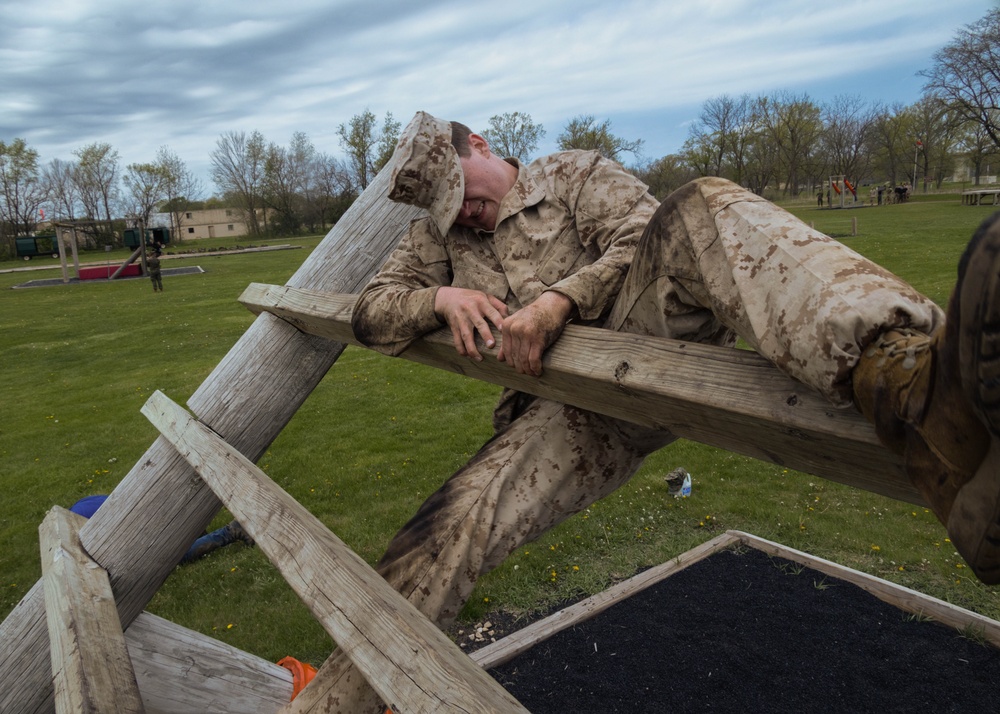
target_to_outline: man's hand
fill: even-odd
[[[450,327],[456,351],[461,355],[479,361],[483,361],[476,345],[477,332],[489,349],[495,346],[491,325],[499,330],[508,313],[506,305],[494,296],[479,291],[450,287],[440,287],[436,293],[434,303],[434,313]]]
[[[519,373],[540,376],[542,372],[542,354],[559,337],[575,308],[574,302],[564,295],[554,291],[546,291],[535,302],[509,316],[502,321],[502,346],[497,360],[509,362]]]

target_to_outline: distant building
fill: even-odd
[[[233,237],[246,236],[248,232],[246,225],[242,220],[240,210],[220,208],[214,209],[183,211],[180,214],[180,230],[176,238],[180,240],[189,240],[232,236]],[[153,215],[150,225],[170,227],[170,215],[166,213],[159,213]],[[263,209],[258,209],[257,213],[259,218],[263,223]]]

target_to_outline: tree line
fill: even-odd
[[[616,136],[609,121],[585,114],[569,120],[555,140],[559,149],[592,149],[630,168],[659,199],[694,177],[712,175],[728,178],[759,194],[795,196],[821,188],[831,176],[844,176],[855,186],[879,184],[938,187],[963,164],[976,184],[1000,158],[1000,7],[959,31],[950,43],[934,55],[931,68],[919,73],[925,80],[923,96],[913,105],[888,105],[845,95],[817,104],[807,95],[780,91],[765,95],[717,96],[705,102],[680,151],[654,160],[643,156],[644,140]],[[259,132],[228,132],[219,137],[210,155],[212,180],[218,192],[210,199],[200,200],[205,188],[175,153],[163,146],[151,162],[120,166],[119,152],[107,143],[92,143],[74,152],[75,161],[53,160],[43,167],[36,152],[22,138],[0,144],[0,255],[13,253],[14,238],[33,234],[44,221],[72,222],[90,231],[96,244],[113,243],[119,224],[146,225],[154,212],[170,214],[173,229],[179,236],[184,211],[222,206],[236,211],[252,236],[321,232],[334,223],[390,159],[402,127],[389,111],[380,121],[368,108],[336,129],[345,159],[319,152],[303,132],[295,133],[286,147],[269,141]],[[529,162],[547,131],[526,113],[516,111],[493,116],[480,131],[496,153]]]

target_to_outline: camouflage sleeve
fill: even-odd
[[[575,303],[581,319],[596,320],[610,309],[622,286],[637,246],[646,226],[659,204],[648,192],[646,185],[615,162],[594,155],[589,171],[575,198],[575,212],[577,232],[585,249],[600,257],[593,262],[553,285],[551,289],[570,297]]]
[[[369,282],[360,294],[353,311],[352,326],[355,337],[363,344],[384,354],[397,356],[418,337],[443,325],[434,312],[434,300],[438,287],[451,284],[451,268],[446,248],[428,218],[413,220],[408,232],[379,271]]]

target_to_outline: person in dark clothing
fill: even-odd
[[[147,258],[147,265],[148,273],[153,285],[154,292],[158,292],[163,290],[162,281],[160,259],[160,249],[155,249]]]

